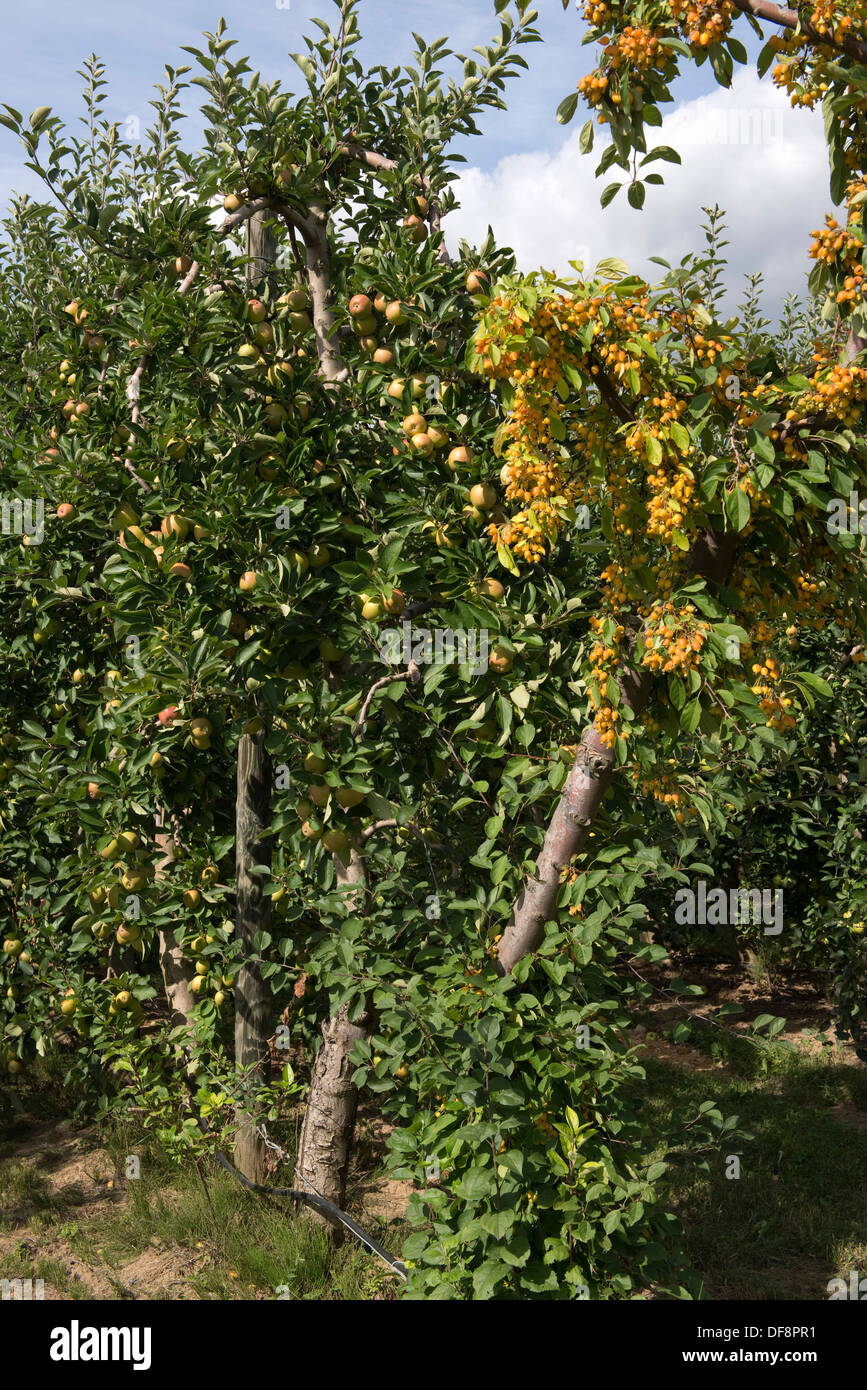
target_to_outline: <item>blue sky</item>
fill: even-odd
[[[580,46],[585,26],[574,1],[565,13],[559,0],[539,0],[540,26],[545,42],[522,50],[531,67],[512,84],[507,112],[488,112],[480,123],[484,137],[465,142],[470,165],[459,192],[465,209],[451,219],[446,234],[480,241],[490,220],[500,240],[516,246],[525,269],[539,263],[564,270],[576,246],[592,256],[619,254],[635,268],[650,273],[647,257],[655,252],[677,258],[695,244],[700,204],[717,201],[729,210],[735,276],[747,268],[766,271],[772,304],[778,303],[791,275],[803,280],[807,234],[828,204],[827,177],[816,118],[783,110],[785,99],[752,77],[734,93],[722,93],[708,73],[691,67],[679,87],[675,126],[685,169],[664,166],[667,188],[657,191],[641,215],[615,201],[605,214],[597,208],[601,186],[593,182],[594,157],[582,158],[574,139],[584,119],[580,109],[571,127],[558,127],[554,114],[559,101],[593,65],[594,48]],[[289,90],[302,91],[301,77],[287,53],[303,49],[302,35],[312,14],[331,20],[338,11],[328,0],[223,0],[220,11],[208,0],[86,0],[74,7],[34,0],[6,16],[0,98],[26,114],[43,103],[71,123],[81,112],[79,66],[94,51],[107,63],[107,117],[121,121],[134,114],[147,124],[153,83],[161,79],[165,63],[188,61],[180,46],[199,44],[202,31],[215,28],[220,12],[228,22],[228,34],[266,80],[280,79]],[[447,34],[454,49],[467,52],[494,34],[493,0],[361,0],[362,58],[371,64],[410,61],[413,30],[430,39]],[[753,148],[695,138],[695,113],[713,118],[734,101],[744,111],[768,110],[780,136]],[[13,134],[0,127],[0,196],[5,206],[12,189],[41,195],[38,180],[23,167],[24,153]],[[199,90],[188,91],[187,143],[197,146],[201,127],[195,113]],[[793,171],[806,183],[786,194]]]

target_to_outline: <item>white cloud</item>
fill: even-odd
[[[648,131],[648,145],[672,145],[682,156],[681,166],[659,161],[647,167],[662,172],[666,185],[648,188],[643,212],[628,207],[624,188],[606,210],[598,206],[604,185],[623,175],[616,168],[597,181],[593,174],[602,146],[586,157],[578,149],[579,116],[573,131],[558,150],[506,157],[489,174],[468,166],[454,187],[462,206],[446,222],[447,237],[453,245],[459,236],[479,245],[490,222],[499,241],[514,247],[522,271],[542,267],[566,274],[570,260],[582,259],[591,270],[602,257],[619,256],[637,273],[653,278],[664,273],[647,259],[656,254],[676,265],[686,253],[704,248],[701,207],[718,203],[726,213],[729,267],[726,279],[738,299],[746,272],[763,271],[766,285],[765,313],[775,313],[787,291],[805,292],[810,230],[820,225],[830,204],[827,156],[820,113],[792,110],[785,95],[750,69],[741,69],[730,91],[720,89],[674,108],[660,128]]]

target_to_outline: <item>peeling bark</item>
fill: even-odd
[[[296,1161],[295,1183],[322,1195],[339,1207],[343,1207],[357,1109],[358,1091],[351,1079],[353,1069],[350,1054],[355,1041],[370,1038],[375,1028],[373,1005],[369,1004],[356,1022],[349,1022],[347,1005],[342,1006],[322,1027],[322,1045],[315,1060]],[[346,893],[347,911],[359,911],[366,881],[364,863],[356,849],[352,847],[347,858],[334,856],[338,884],[354,890]],[[325,1217],[306,1206],[304,1214],[317,1224],[328,1224]]]

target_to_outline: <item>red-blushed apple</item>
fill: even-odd
[[[473,452],[468,446],[460,445],[452,449],[448,456],[448,466],[453,471],[458,471],[471,465],[473,460]]]
[[[258,581],[258,574],[253,571],[247,571],[241,577],[239,581],[239,587],[241,591],[247,592],[251,591],[255,588]]]
[[[171,724],[177,716],[177,706],[173,705],[169,705],[160,711],[157,717],[159,723],[164,726]]]
[[[59,520],[64,521],[71,521],[76,515],[76,509],[74,505],[70,503],[61,503],[57,508],[56,514]]]
[[[357,294],[352,297],[349,302],[349,312],[354,317],[366,317],[371,314],[373,307],[371,300],[366,294]]]
[[[249,322],[257,324],[261,323],[265,320],[267,313],[266,305],[260,299],[252,298],[247,301],[247,318]]]

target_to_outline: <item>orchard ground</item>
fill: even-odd
[[[830,1279],[867,1267],[867,1194],[860,1179],[867,1163],[867,1076],[851,1045],[834,1040],[831,1005],[812,974],[755,962],[746,965],[695,955],[673,956],[661,967],[639,967],[653,986],[653,999],[629,1033],[647,1073],[642,1098],[651,1118],[662,1120],[677,1104],[693,1109],[712,1096],[725,1114],[736,1113],[753,1139],[733,1146],[741,1158],[741,1177],[728,1180],[719,1165],[704,1173],[691,1161],[673,1165],[672,1206],[684,1225],[688,1262],[701,1276],[703,1298],[717,1300],[825,1300]],[[0,1151],[0,1276],[44,1279],[46,1299],[260,1299],[395,1300],[400,1281],[352,1238],[335,1250],[310,1224],[287,1215],[288,1202],[251,1195],[215,1166],[175,1168],[135,1130],[71,1120],[58,1088],[58,1064],[42,1062],[32,1070]],[[408,1229],[404,1214],[411,1184],[387,1179],[383,1162],[386,1130],[372,1108],[361,1105],[358,1147],[350,1176],[348,1209],[388,1249],[398,1251]],[[291,1150],[300,1120],[297,1104],[272,1131]],[[771,1042],[752,1031],[756,1019],[769,1012],[787,1023]],[[716,1006],[739,1004],[744,1012],[721,1027],[707,1020]],[[127,1154],[140,1156],[142,1177],[134,1182],[124,1177]],[[682,996],[670,987],[679,980],[704,992]],[[269,1181],[286,1180],[277,1166]]]

